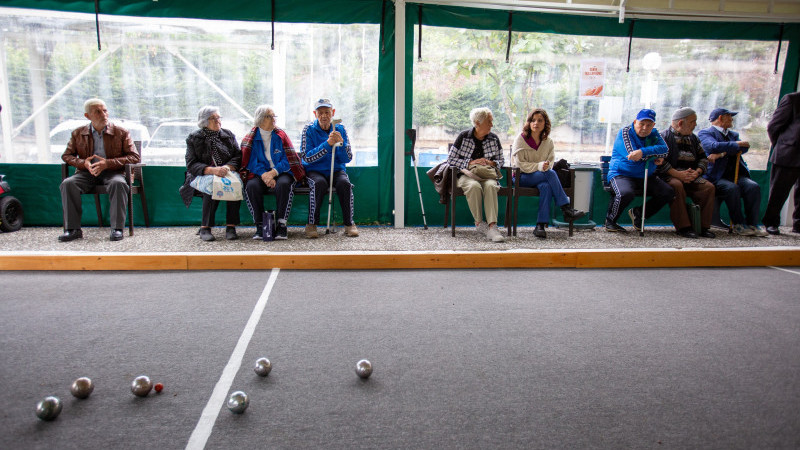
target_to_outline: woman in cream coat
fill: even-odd
[[[565,221],[569,222],[584,216],[585,212],[570,208],[570,201],[563,189],[556,173],[552,168],[555,157],[553,140],[549,138],[551,123],[547,113],[542,109],[536,108],[528,116],[521,134],[517,137],[513,145],[512,156],[512,166],[520,167],[520,187],[536,187],[540,191],[537,224],[533,234],[537,237],[546,238],[545,226],[549,223],[551,203],[553,199],[563,212]]]

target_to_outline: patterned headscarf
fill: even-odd
[[[220,138],[220,131],[213,131],[207,128],[203,128],[202,132],[207,148],[211,149],[211,155],[215,166],[222,166],[230,160],[232,156],[229,148],[223,144]]]

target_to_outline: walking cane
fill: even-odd
[[[734,182],[733,180],[734,185],[738,185],[739,169],[742,151],[739,151],[736,156],[736,162],[734,176]],[[729,234],[733,233],[733,229],[734,225],[731,219],[731,223],[729,225]],[[733,213],[729,211],[729,213],[733,218]],[[735,206],[739,209],[739,204]]]
[[[647,192],[648,174],[648,170],[650,159],[648,157],[645,161],[644,182],[642,211],[640,231],[639,232],[640,237],[644,237],[644,230],[646,206]]]
[[[329,183],[329,192],[328,211],[326,229],[325,234],[335,233],[337,230],[331,228],[332,198],[333,192],[334,164],[335,160],[335,155],[336,149],[342,144],[338,142],[332,147],[331,154],[331,167],[329,175],[330,182]],[[336,130],[335,126],[340,123],[341,123],[342,119],[333,119],[331,126],[331,134]]]
[[[415,158],[415,149],[416,133],[416,129],[407,129],[406,134],[409,138],[412,144],[410,153],[414,166],[414,172],[416,179],[420,201],[420,204],[422,213],[424,228],[426,230],[428,229],[426,219],[420,183],[419,179],[417,162]]]

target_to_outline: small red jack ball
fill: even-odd
[[[156,383],[154,387],[154,389],[156,393],[160,393],[163,389],[164,385],[161,383]]]

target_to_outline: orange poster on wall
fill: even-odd
[[[581,62],[580,93],[580,98],[583,99],[603,98],[604,92],[605,60],[587,60]]]

